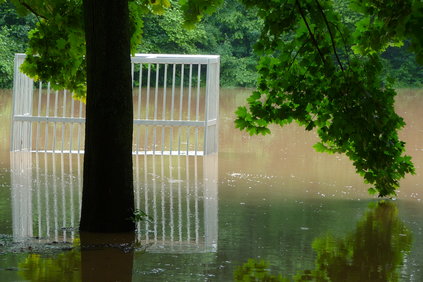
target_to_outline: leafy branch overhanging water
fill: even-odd
[[[411,38],[411,50],[416,53],[417,62],[422,62],[422,40],[417,37],[416,24],[422,17],[423,4],[419,1],[405,1],[400,4],[394,1],[386,0],[375,3],[367,1],[350,1],[351,10],[362,14],[363,18],[352,27],[345,24],[340,15],[334,8],[338,1],[310,0],[265,1],[243,0],[246,5],[256,7],[264,21],[264,26],[256,50],[262,57],[258,67],[259,74],[258,89],[247,99],[248,107],[238,107],[236,126],[253,134],[270,134],[269,124],[285,125],[295,121],[309,130],[316,130],[321,141],[313,146],[318,152],[344,153],[351,159],[358,173],[372,186],[368,191],[372,194],[378,193],[379,197],[394,195],[400,180],[408,173],[414,174],[414,167],[410,156],[405,155],[405,143],[399,140],[398,132],[405,124],[402,118],[395,113],[394,105],[396,92],[391,84],[387,84],[381,74],[382,66],[379,54],[390,45],[401,45],[404,39]]]

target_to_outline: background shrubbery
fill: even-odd
[[[186,30],[182,23],[182,12],[175,6],[162,15],[150,15],[144,18],[144,27],[143,42],[137,51],[147,53],[210,54],[221,54],[221,85],[225,87],[254,87],[256,79],[256,63],[258,59],[253,52],[253,47],[259,35],[259,31],[262,23],[255,15],[254,11],[245,9],[239,2],[231,0],[225,0],[223,5],[215,14],[208,16],[194,29]],[[14,53],[25,51],[28,41],[27,34],[34,26],[37,20],[34,16],[22,18],[17,16],[12,4],[6,2],[0,5],[0,88],[11,88],[13,79],[13,63]],[[423,67],[416,63],[414,55],[406,51],[408,47],[406,43],[403,47],[389,47],[383,55],[386,75],[395,79],[396,87],[423,87]],[[357,20],[355,15],[344,14],[345,22]],[[346,0],[337,0],[340,13],[345,7]]]

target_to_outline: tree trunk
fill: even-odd
[[[132,99],[128,2],[119,0],[84,0],[84,14],[86,41],[87,86],[85,144],[82,206],[80,226],[80,231],[101,232],[120,232],[131,231],[135,230],[135,225],[130,218],[133,213],[134,203],[132,161],[133,105]]]

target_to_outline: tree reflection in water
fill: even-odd
[[[51,255],[33,253],[29,254],[23,262],[19,263],[19,270],[18,272],[19,276],[28,281],[81,281],[81,260],[80,243],[79,239],[74,239],[72,249],[58,254],[49,254]]]
[[[138,232],[119,236],[115,234],[77,233],[77,220],[80,216],[81,184],[80,178],[81,158],[80,154],[50,154],[23,152],[11,152],[11,160],[13,171],[11,175],[13,226],[13,243],[31,252],[19,264],[18,273],[21,278],[32,281],[132,281],[134,254],[134,244],[138,246],[136,252],[143,251],[148,247],[149,253],[180,254],[190,253],[197,254],[213,253],[217,251],[218,221],[217,174],[218,168],[217,154],[202,157],[190,156],[135,156],[136,200],[137,208],[143,207],[153,217],[151,221],[137,222]]]
[[[29,254],[25,260],[19,264],[19,274],[23,279],[31,281],[132,281],[132,271],[134,255],[135,233],[109,234],[87,233],[82,232],[79,239],[74,240],[72,249],[55,255],[51,255]]]
[[[135,233],[108,234],[80,232],[81,242],[81,258],[82,280],[85,281],[132,281],[132,272],[134,256]]]
[[[315,269],[302,271],[293,277],[295,281],[305,281],[309,280],[318,281],[398,281],[400,276],[398,272],[404,261],[405,257],[410,250],[412,241],[412,236],[410,231],[399,218],[397,206],[392,201],[382,201],[371,205],[370,209],[358,223],[354,232],[342,238],[336,238],[330,234],[319,237],[313,241],[312,246],[316,254]],[[250,260],[234,272],[235,281],[287,281],[281,276],[275,276],[270,273],[265,262],[261,261]]]

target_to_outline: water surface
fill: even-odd
[[[376,198],[367,194],[368,188],[356,174],[350,161],[341,155],[328,155],[315,152],[311,146],[318,140],[315,134],[293,124],[283,128],[273,127],[271,136],[252,136],[234,129],[233,123],[235,107],[243,104],[250,91],[242,89],[222,89],[220,103],[219,154],[205,157],[169,156],[134,156],[134,167],[136,206],[154,217],[153,221],[140,223],[135,237],[130,243],[109,243],[109,252],[95,243],[86,244],[84,237],[77,233],[80,207],[82,155],[56,154],[26,154],[9,152],[11,101],[11,91],[0,92],[0,281],[57,281],[64,278],[89,281],[91,275],[87,269],[109,269],[108,277],[120,277],[124,280],[145,281],[231,281],[234,272],[250,258],[268,261],[271,274],[281,274],[285,277],[319,277],[324,274],[336,281],[384,281],[398,279],[402,281],[423,281],[423,205],[422,201],[423,131],[423,92],[419,90],[401,90],[397,100],[397,110],[408,124],[399,134],[407,144],[407,153],[412,156],[416,167],[416,175],[405,177],[396,198],[382,203]]]

